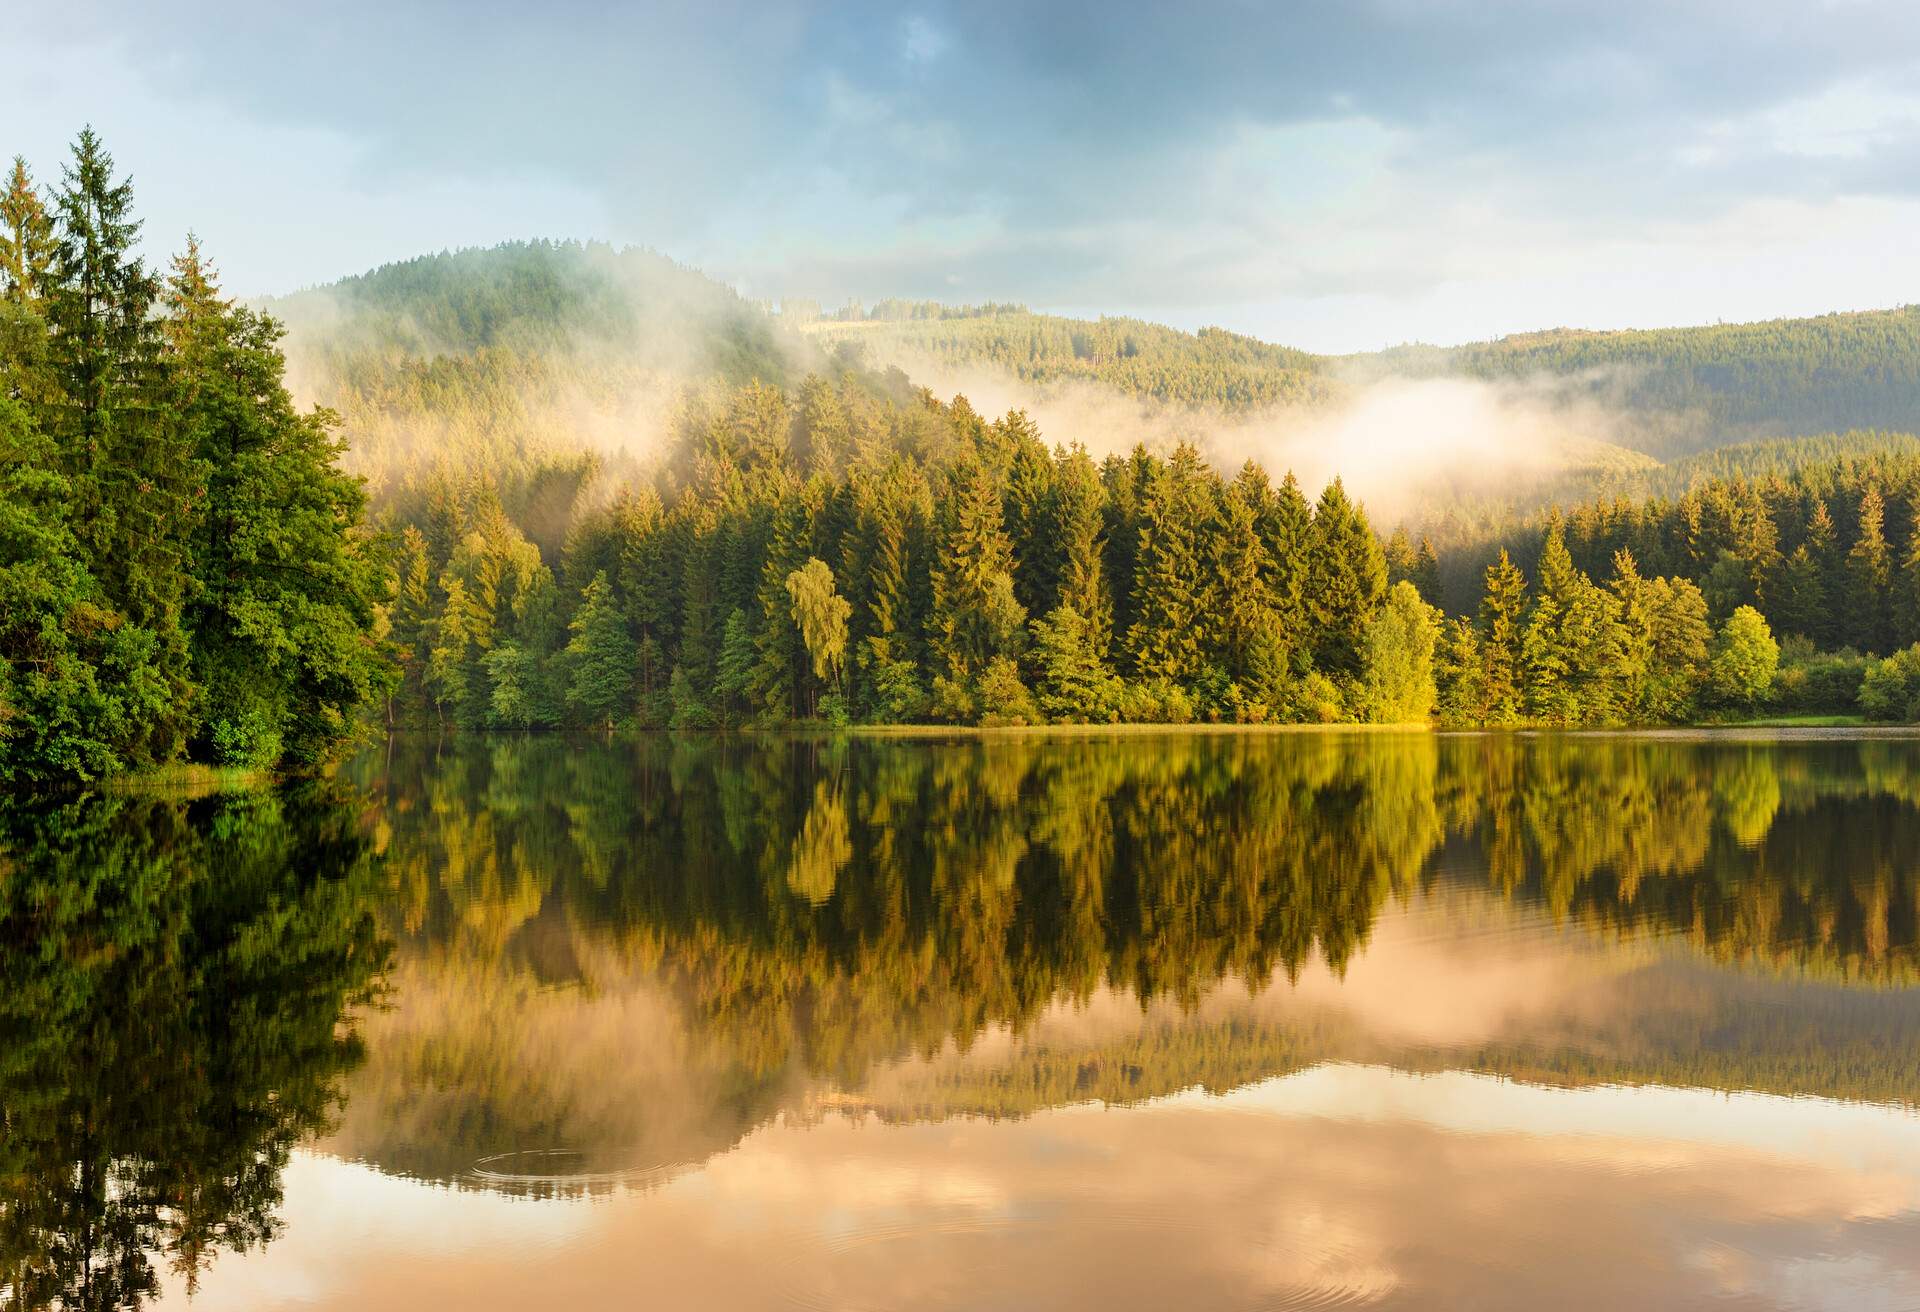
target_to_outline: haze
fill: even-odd
[[[1909,300],[1920,270],[1913,160],[1920,149],[1920,10],[1905,4],[1432,4],[1374,3],[1317,7],[1004,5],[552,5],[340,4],[319,25],[308,10],[202,2],[157,7],[97,2],[13,13],[0,107],[13,146],[50,174],[73,131],[60,89],[85,85],[90,116],[136,176],[155,256],[198,227],[239,293],[274,294],[429,250],[529,236],[571,236],[652,245],[761,297],[1009,299],[1068,313],[1126,313],[1190,328],[1210,322],[1318,351],[1359,350],[1411,339],[1449,343],[1546,326],[1658,326],[1890,306]]]

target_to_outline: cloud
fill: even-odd
[[[13,36],[32,55],[113,56],[127,76],[84,81],[106,91],[74,114],[107,117],[133,99],[158,126],[199,112],[178,152],[210,175],[226,134],[333,142],[324,170],[296,150],[257,173],[256,228],[299,241],[298,195],[357,247],[388,252],[394,226],[353,193],[472,227],[547,222],[549,232],[650,243],[775,296],[964,295],[1163,315],[1188,326],[1206,317],[1327,348],[1543,325],[1524,269],[1550,268],[1561,323],[1715,318],[1715,296],[1778,312],[1901,300],[1903,279],[1920,280],[1910,208],[1894,208],[1867,234],[1824,221],[1837,203],[1911,198],[1920,143],[1920,9],[1901,3],[1551,3],[1379,0],[1336,6],[1009,4],[666,4],[641,7],[343,3],[320,25],[305,11],[200,0],[164,9],[107,2],[22,16]],[[1719,278],[1675,277],[1735,215],[1779,203],[1808,209],[1787,252],[1734,247],[1738,267]],[[0,88],[0,118],[44,124],[61,94],[15,105]],[[1626,296],[1609,290],[1644,264],[1658,271]],[[553,231],[552,208],[577,217],[570,231]]]

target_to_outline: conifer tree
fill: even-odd
[[[610,728],[616,718],[631,708],[634,690],[635,647],[605,574],[597,574],[587,587],[569,627],[572,636],[566,648],[570,676],[567,701],[591,725]]]
[[[1616,598],[1596,586],[1574,566],[1557,522],[1550,529],[1541,560],[1538,587],[1522,640],[1528,713],[1551,723],[1609,722],[1620,715],[1617,675],[1621,665],[1622,636]]]
[[[1503,547],[1496,563],[1486,569],[1485,591],[1480,614],[1483,664],[1482,689],[1484,712],[1481,718],[1488,724],[1508,724],[1519,720],[1524,710],[1525,653],[1524,648],[1528,584]]]
[[[360,484],[334,467],[341,448],[328,431],[329,414],[298,412],[283,382],[280,324],[221,297],[214,272],[191,237],[165,286],[172,409],[202,481],[199,511],[184,545],[185,566],[196,585],[184,613],[199,700],[196,753],[232,763],[274,767],[284,759],[315,765],[347,731],[353,708],[372,700],[385,685],[384,662],[367,637],[386,592],[385,569],[366,540],[353,532],[366,500]]]
[[[1890,650],[1888,627],[1886,622],[1892,574],[1889,549],[1884,534],[1884,502],[1878,488],[1868,485],[1861,499],[1856,539],[1846,558],[1847,591],[1846,597],[1852,632],[1866,651],[1880,653]]]
[[[1327,486],[1315,508],[1309,544],[1305,602],[1308,621],[1314,632],[1314,668],[1336,679],[1357,677],[1361,670],[1363,636],[1386,591],[1387,571],[1383,552],[1359,507],[1350,501],[1338,477]]]
[[[1259,521],[1262,537],[1272,564],[1270,594],[1282,637],[1304,654],[1311,651],[1313,644],[1304,641],[1308,618],[1305,600],[1312,538],[1312,507],[1302,492],[1294,475],[1290,471],[1275,491],[1272,502],[1263,507]]]
[[[1060,544],[1061,568],[1057,601],[1080,617],[1086,641],[1096,659],[1105,661],[1110,648],[1113,626],[1113,606],[1106,575],[1103,509],[1104,493],[1098,471],[1084,448],[1077,445],[1061,456],[1056,467],[1052,521],[1045,530]]]
[[[934,565],[929,644],[950,684],[963,687],[984,671],[992,659],[1015,656],[1027,619],[1014,594],[1013,551],[1002,522],[1001,503],[991,471],[977,459],[970,459],[951,472],[942,510],[941,547]]]
[[[191,721],[193,690],[187,677],[186,640],[181,614],[185,591],[184,548],[195,506],[195,468],[167,405],[155,306],[159,285],[133,251],[142,225],[133,216],[131,183],[115,179],[113,161],[91,129],[81,130],[54,200],[56,240],[48,264],[45,301],[51,397],[40,407],[42,427],[53,440],[72,488],[74,532],[111,605],[153,635],[171,690],[168,709],[151,724],[151,756],[163,760],[178,751]]]
[[[1213,513],[1213,497],[1196,449],[1182,442],[1168,462],[1155,465],[1140,506],[1141,524],[1135,569],[1135,618],[1127,639],[1133,667],[1141,677],[1190,684],[1202,675],[1207,652],[1218,636],[1208,608],[1212,596],[1204,557]]]
[[[1434,674],[1436,689],[1435,713],[1442,725],[1471,725],[1483,723],[1487,718],[1483,659],[1478,632],[1470,621],[1462,616],[1447,621],[1443,627],[1434,655]]]
[[[1897,604],[1894,609],[1895,630],[1894,641],[1895,648],[1904,648],[1920,641],[1920,513],[1916,513],[1906,549],[1895,582]]]
[[[0,298],[20,309],[35,309],[44,295],[55,247],[53,221],[36,190],[24,159],[16,155],[0,199]]]
[[[1257,527],[1256,512],[1237,481],[1222,492],[1211,554],[1214,579],[1212,590],[1217,657],[1227,677],[1246,688],[1271,682],[1276,662],[1269,646],[1279,633],[1269,586],[1273,566]]]
[[[788,495],[776,511],[772,538],[768,545],[756,599],[758,613],[754,639],[757,654],[751,691],[762,716],[773,721],[786,720],[804,712],[797,702],[802,690],[804,645],[787,587],[787,578],[807,560],[808,530],[806,504],[796,495]]]

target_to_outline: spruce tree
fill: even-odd
[[[597,574],[587,587],[569,627],[572,636],[566,648],[570,677],[566,700],[589,725],[606,728],[631,707],[634,690],[634,644],[605,574]]]
[[[1086,640],[1097,659],[1105,662],[1111,645],[1114,618],[1105,565],[1104,518],[1104,492],[1098,471],[1084,448],[1077,445],[1059,458],[1054,479],[1053,520],[1046,531],[1059,543],[1061,559],[1058,602],[1080,617]]]
[[[44,295],[55,248],[53,220],[37,192],[23,157],[15,157],[0,200],[0,298],[16,307],[35,310]]]
[[[1327,486],[1315,508],[1307,558],[1308,566],[1304,598],[1307,616],[1313,635],[1315,668],[1337,680],[1355,678],[1361,672],[1364,634],[1386,591],[1387,571],[1383,552],[1359,507],[1348,498],[1342,483],[1337,477]]]
[[[132,184],[114,177],[114,163],[90,128],[80,132],[53,204],[56,238],[46,274],[47,355],[52,394],[39,408],[42,427],[53,440],[73,492],[73,528],[91,569],[113,606],[153,635],[170,688],[169,708],[150,724],[149,755],[162,760],[177,752],[191,723],[194,699],[181,614],[186,590],[185,549],[198,492],[195,466],[167,404],[155,307],[159,285],[134,252],[141,225],[132,215]]]
[[[1517,722],[1524,710],[1525,665],[1524,638],[1528,598],[1526,581],[1503,547],[1496,562],[1485,573],[1485,591],[1480,614],[1484,674],[1481,680],[1485,722],[1496,725]]]
[[[1895,632],[1894,642],[1895,648],[1904,648],[1920,641],[1920,513],[1916,513],[1906,552],[1902,558],[1895,582],[1896,604],[1894,608]]]
[[[1141,524],[1134,579],[1135,618],[1127,639],[1133,668],[1142,677],[1189,685],[1199,678],[1219,632],[1209,605],[1213,599],[1206,559],[1214,510],[1208,479],[1195,448],[1183,442],[1168,462],[1156,464],[1140,506]]]
[[[1861,498],[1856,539],[1846,558],[1847,591],[1846,596],[1850,636],[1867,652],[1878,654],[1890,650],[1890,635],[1887,624],[1889,593],[1892,577],[1890,553],[1884,534],[1884,502],[1878,489],[1869,484]]]
[[[361,485],[334,466],[342,448],[329,433],[330,414],[298,412],[284,384],[279,323],[222,298],[213,269],[191,237],[165,286],[165,325],[173,410],[202,482],[199,513],[184,546],[186,568],[194,583],[184,614],[199,702],[194,751],[218,760],[260,766],[317,764],[347,732],[352,712],[384,688],[384,662],[365,639],[387,591],[384,567],[356,528],[366,500]]]
[[[952,471],[941,509],[941,543],[933,569],[932,611],[929,624],[929,644],[948,683],[963,688],[981,674],[993,659],[1016,656],[1027,616],[1014,595],[1014,556],[1002,519],[1000,498],[991,471],[977,459],[969,459]]]

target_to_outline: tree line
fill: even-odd
[[[1390,589],[1384,552],[1363,511],[1336,480],[1311,503],[1291,476],[1276,484],[1251,463],[1228,480],[1188,447],[1096,461],[1083,449],[1051,449],[1020,412],[988,422],[960,398],[945,404],[922,392],[902,407],[846,376],[806,379],[795,396],[757,382],[685,408],[657,475],[574,517],[556,564],[524,536],[484,480],[444,478],[429,491],[421,522],[403,527],[392,633],[404,665],[393,721],[505,727],[633,723],[691,728],[798,720],[987,723],[1425,719],[1431,700],[1432,616],[1413,588]]]
[[[371,539],[358,530],[366,496],[334,463],[339,451],[324,413],[298,411],[284,386],[279,324],[221,295],[214,269],[192,236],[164,274],[150,270],[134,251],[141,224],[132,214],[132,191],[94,132],[81,131],[58,183],[42,192],[19,158],[0,189],[0,782],[85,778],[182,758],[267,767],[310,765],[325,758],[386,679],[387,662],[374,633],[387,570]]]

